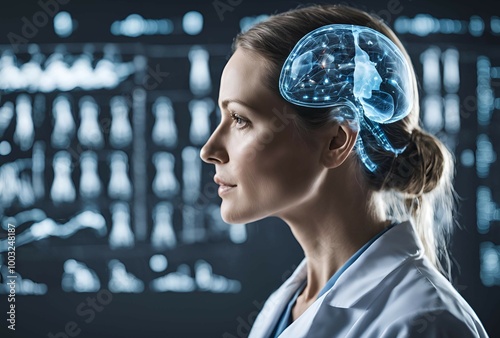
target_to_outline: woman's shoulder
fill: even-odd
[[[359,333],[359,337],[372,337],[366,332],[372,332],[374,336],[380,337],[383,332],[408,332],[408,335],[382,335],[382,337],[432,337],[434,332],[436,337],[487,337],[482,324],[473,310],[457,290],[434,266],[424,253],[424,249],[411,223],[405,222],[390,229],[378,239],[347,269],[327,295],[325,307],[362,311],[358,323],[359,332],[353,328],[353,337]],[[463,333],[458,335],[456,329]]]
[[[383,281],[382,291],[376,298],[373,305],[377,303],[385,303],[384,311],[389,312],[385,318],[393,318],[391,324],[387,326],[384,337],[395,337],[391,332],[408,332],[408,337],[427,337],[429,332],[436,333],[441,337],[488,337],[479,319],[474,311],[458,291],[459,287],[455,286],[442,275],[425,256],[417,259],[410,259],[402,265]]]
[[[379,338],[408,337],[430,337],[453,338],[487,338],[489,337],[479,321],[467,318],[467,316],[459,316],[444,307],[437,309],[423,309],[417,312],[407,313],[398,317],[387,325],[380,335]]]

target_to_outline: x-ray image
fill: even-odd
[[[183,220],[182,227],[182,239],[184,243],[192,244],[194,243],[203,241],[207,235],[205,226],[203,222],[203,217],[202,210],[193,206],[187,204],[183,206],[182,213]]]
[[[60,48],[48,56],[45,65],[45,69],[39,81],[39,86],[40,90],[46,92],[50,92],[59,89],[63,91],[67,91],[73,89],[76,85],[74,81],[76,79],[71,76],[70,66],[64,61],[64,48]]]
[[[195,265],[195,269],[196,281],[198,286],[201,290],[208,291],[216,293],[236,293],[240,291],[241,287],[241,283],[236,280],[232,280],[220,275],[214,274],[212,270],[212,266],[207,262],[203,260],[198,260]]]
[[[131,143],[132,139],[132,129],[128,115],[129,109],[127,102],[124,97],[117,96],[112,98],[110,102],[112,119],[110,131],[110,144],[115,148],[122,148],[127,146]]]
[[[9,275],[16,279],[16,333],[21,337],[70,337],[80,330],[79,337],[236,337],[247,336],[254,316],[262,307],[264,293],[277,286],[262,282],[262,273],[276,283],[289,277],[303,253],[285,225],[272,218],[234,224],[223,221],[243,211],[251,189],[245,182],[255,164],[243,168],[234,153],[263,131],[265,113],[275,120],[271,127],[279,127],[291,113],[271,102],[267,110],[264,102],[247,102],[241,88],[233,88],[228,60],[234,55],[233,38],[292,5],[283,2],[209,1],[196,3],[112,1],[84,2],[42,0],[5,5],[0,46],[0,299],[9,296]],[[479,306],[478,318],[489,318],[489,330],[500,312],[496,303],[500,281],[500,203],[498,186],[500,136],[496,132],[500,115],[500,18],[484,3],[448,6],[408,1],[399,5],[361,0],[395,32],[407,50],[416,76],[418,96],[412,103],[419,113],[419,127],[443,142],[454,156],[456,192],[463,198],[456,222],[462,226],[450,237],[451,273],[461,295]],[[244,101],[249,107],[236,112],[249,122],[244,131],[220,104],[223,99]],[[213,162],[226,151],[228,161],[209,165],[201,157],[201,150],[217,127],[220,132],[211,147]],[[237,190],[222,194],[214,182],[215,173],[222,179],[239,181]],[[15,229],[16,271],[9,273],[9,236]],[[243,76],[260,74],[265,67],[249,69]],[[269,89],[267,78],[258,80],[263,92]],[[316,88],[319,82],[311,78],[303,84]],[[446,214],[443,209],[437,210],[436,217]]]
[[[14,273],[16,284],[16,293],[20,295],[43,295],[47,294],[48,290],[47,285],[43,283],[35,282],[31,279],[25,278],[19,273]],[[12,275],[9,271],[9,267],[4,260],[2,255],[0,255],[0,294],[10,294],[11,285],[7,285],[7,279],[12,280]]]
[[[129,179],[128,170],[129,167],[127,154],[121,151],[116,151],[111,154],[109,160],[109,164],[111,175],[108,186],[108,194],[111,198],[127,200],[131,198],[132,194],[132,185]]]
[[[32,151],[32,168],[31,166],[32,174],[32,180],[34,196],[37,200],[42,199],[45,195],[46,188],[45,187],[45,151],[46,147],[44,141],[35,141]]]
[[[76,261],[75,259],[69,259],[64,262],[64,272],[62,278],[61,285],[63,290],[67,292],[96,292],[100,289],[101,283],[95,271],[88,267],[85,263]]]
[[[34,131],[32,110],[31,101],[30,97],[27,94],[17,96],[16,105],[16,127],[14,135],[14,141],[19,145],[20,150],[25,151],[29,149],[32,145],[34,140]]]
[[[22,74],[21,70],[17,65],[16,59],[14,53],[10,50],[5,50],[0,58],[0,89],[6,89],[17,90],[22,88],[26,85],[24,79],[21,74]]]
[[[30,92],[36,92],[39,88],[39,82],[41,78],[45,75],[42,66],[46,58],[41,52],[39,46],[35,44],[31,44],[28,48],[28,50],[31,56],[30,60],[19,67],[21,71],[21,78],[23,82],[24,87]]]
[[[190,146],[185,148],[182,150],[183,172],[182,179],[183,177],[183,197],[184,201],[190,203],[194,203],[200,195],[201,181],[201,160],[199,156],[199,149]]]
[[[171,203],[167,202],[159,202],[155,207],[153,213],[153,229],[151,235],[151,242],[154,248],[158,249],[162,249],[173,248],[177,245],[177,240],[175,231],[173,225],[173,207]]]
[[[93,65],[94,60],[92,51],[93,49],[92,45],[88,44],[83,46],[83,50],[81,54],[76,57],[71,67],[71,72],[74,78],[75,83],[78,83],[81,88],[86,90],[90,90],[94,87],[95,79],[92,75],[93,75]]]
[[[80,195],[84,198],[88,199],[95,198],[99,196],[102,190],[102,186],[98,172],[98,159],[96,153],[88,150],[89,151],[84,151],[81,155],[80,159],[81,177],[80,175],[79,189]]]
[[[174,292],[190,292],[195,291],[197,287],[195,279],[191,275],[191,271],[190,267],[186,264],[182,264],[178,266],[178,267],[176,272],[172,272],[165,275],[161,277],[155,279],[150,282],[150,289],[157,292],[165,292],[169,291]]]
[[[92,230],[97,237],[103,237],[107,232],[106,221],[100,213],[89,209],[81,212],[65,222],[60,223],[49,217],[33,217],[34,222],[27,228],[16,235],[16,245],[20,246],[45,239],[50,237],[67,238],[72,236],[79,231],[87,228]],[[6,252],[8,247],[8,243],[7,239],[0,239],[0,252]],[[16,219],[8,218],[9,221],[15,221]],[[21,224],[16,221],[15,223]]]
[[[193,46],[186,50],[185,59],[189,65],[189,72],[185,74],[190,95],[184,98],[164,92],[154,93],[140,89],[147,79],[150,85],[155,80],[160,87],[169,83],[171,76],[162,77],[167,67],[149,62],[148,55],[128,52],[118,44],[101,44],[85,43],[78,47],[61,44],[50,47],[31,43],[23,57],[7,49],[0,54],[0,88],[12,94],[5,100],[0,100],[0,156],[25,152],[22,157],[0,164],[0,210],[5,210],[5,215],[1,220],[4,230],[9,222],[17,227],[17,246],[31,246],[56,240],[66,240],[68,250],[74,245],[101,245],[117,258],[107,261],[110,276],[102,276],[87,265],[84,259],[66,254],[62,284],[49,286],[69,292],[93,292],[107,282],[110,291],[124,293],[145,292],[144,283],[149,283],[151,292],[177,291],[186,292],[201,289],[225,291],[216,274],[206,274],[203,269],[193,270],[219,281],[212,284],[191,274],[189,266],[180,264],[178,269],[152,281],[131,273],[119,255],[145,244],[158,253],[167,250],[175,253],[179,248],[215,240],[236,244],[246,241],[245,225],[228,225],[216,214],[221,209],[199,206],[200,199],[217,198],[214,194],[207,196],[202,193],[205,178],[199,152],[211,131],[211,115],[215,108],[214,100],[210,95],[213,88],[210,72],[211,52],[202,45]],[[7,240],[0,238],[0,253],[7,250]]]
[[[209,53],[203,48],[199,46],[193,46],[189,52],[188,56],[191,64],[191,66],[189,78],[190,88],[193,94],[200,96],[209,94],[211,92],[212,86],[209,67],[208,60],[209,62]]]
[[[52,146],[55,148],[66,148],[69,146],[75,131],[75,123],[73,117],[71,105],[67,97],[62,95],[55,98],[53,104],[52,113],[54,121],[54,126],[51,137]]]
[[[178,134],[177,129],[174,118],[175,116],[172,101],[167,97],[158,97],[155,101],[152,108],[153,114],[155,118],[155,123],[153,127],[152,134],[152,139],[157,145],[161,145],[167,147],[173,147],[177,145]]]
[[[180,190],[179,183],[176,177],[174,172],[175,158],[171,153],[163,152],[160,152],[153,154],[153,161],[156,170],[155,177],[153,181],[153,186],[152,188],[156,196],[163,198],[168,198],[173,196],[177,194]]]
[[[18,204],[24,207],[29,207],[34,204],[35,197],[31,177],[27,176],[27,172],[31,167],[31,159],[19,159],[13,162],[3,164],[0,168],[0,201],[3,207],[7,208],[13,205]]]
[[[112,227],[109,236],[109,244],[111,249],[124,248],[128,248],[133,247],[135,242],[134,235],[131,229],[130,220],[130,215],[129,208],[127,204],[123,202],[116,202],[111,206],[112,218]]]
[[[12,102],[6,101],[0,108],[0,137],[3,137],[5,130],[7,129],[11,122],[14,115],[14,106]]]
[[[9,227],[8,224],[12,224],[18,227],[23,224],[29,221],[38,222],[43,220],[47,218],[47,214],[41,209],[36,208],[32,209],[29,209],[18,213],[12,216],[4,217],[1,221],[1,225],[4,230],[8,230]]]
[[[58,45],[53,52],[45,54],[40,51],[40,46],[31,43],[29,50],[31,57],[28,61],[23,63],[8,49],[3,52],[0,58],[0,89],[7,91],[15,91],[24,90],[28,92],[34,92],[38,91],[47,93],[57,91],[67,92],[76,89],[90,90],[101,89],[111,89],[116,87],[128,77],[136,71],[133,62],[121,62],[118,56],[119,52],[116,46],[111,44],[105,46],[103,57],[96,60],[92,54],[92,47],[87,44],[80,55],[72,56],[73,61],[67,62],[69,53],[63,45]]]
[[[205,99],[203,100],[193,100],[189,102],[189,108],[191,115],[190,140],[193,144],[198,145],[203,145],[208,139],[210,132],[210,121],[209,116],[212,111],[214,107],[214,102],[210,99]]]
[[[109,262],[108,266],[110,273],[110,277],[108,285],[109,290],[114,293],[141,293],[144,289],[144,283],[139,279],[135,276],[128,272],[124,264],[118,260],[114,259]]]
[[[69,202],[73,202],[76,197],[76,192],[71,176],[72,171],[73,167],[71,156],[68,152],[64,151],[60,151],[55,154],[53,161],[54,178],[50,192],[52,200],[56,203]]]
[[[79,104],[80,125],[78,131],[78,139],[80,144],[89,148],[96,149],[102,148],[104,144],[104,140],[101,128],[98,121],[99,111],[100,110],[94,99],[90,96],[86,96],[80,99]]]
[[[174,292],[188,292],[196,290],[217,293],[238,293],[241,289],[241,284],[239,281],[230,279],[220,275],[214,274],[212,267],[209,263],[204,260],[197,260],[194,265],[194,277],[192,277],[191,268],[186,264],[182,264],[177,267],[177,271],[168,273],[161,277],[155,279],[151,281],[149,286],[151,290],[159,292],[165,292],[169,291]]]

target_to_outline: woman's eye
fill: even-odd
[[[248,123],[248,121],[238,115],[239,114],[234,113],[230,113],[231,118],[235,121],[236,121],[236,124],[240,126],[239,129],[243,129],[243,128],[247,127]]]

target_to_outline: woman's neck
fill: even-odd
[[[323,189],[319,189],[314,195],[307,198],[288,212],[281,215],[282,219],[289,225],[293,234],[301,246],[307,259],[307,284],[301,295],[302,301],[308,302],[314,300],[330,278],[351,256],[372,238],[386,227],[391,224],[391,220],[385,220],[379,211],[372,208],[372,194],[365,190],[351,180],[345,180],[339,184],[333,180],[328,190],[328,182],[324,182]],[[338,191],[343,193],[332,193],[332,191]]]

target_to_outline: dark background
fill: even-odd
[[[302,251],[283,222],[274,217],[247,225],[248,240],[236,245],[224,237],[211,237],[197,243],[183,244],[163,252],[168,258],[170,272],[183,263],[191,266],[201,258],[211,263],[214,272],[242,282],[242,290],[238,293],[220,294],[203,291],[154,293],[147,288],[147,281],[160,276],[148,268],[149,257],[156,252],[147,239],[137,241],[133,249],[110,250],[105,238],[98,238],[90,231],[84,230],[67,239],[49,238],[19,247],[16,255],[17,271],[27,278],[48,285],[48,293],[43,296],[16,296],[16,333],[6,329],[7,294],[0,294],[0,337],[48,337],[50,333],[64,332],[66,324],[73,320],[81,331],[77,337],[244,337],[266,297],[287,278],[303,257]],[[85,43],[92,43],[99,52],[105,42],[114,42],[119,46],[124,60],[130,60],[136,55],[143,55],[151,68],[159,67],[170,74],[157,88],[146,90],[147,111],[158,96],[167,95],[173,100],[179,132],[179,145],[172,151],[178,156],[183,147],[190,145],[187,133],[189,126],[188,101],[197,97],[189,91],[187,50],[193,45],[203,45],[210,54],[210,69],[213,90],[209,95],[216,101],[220,74],[229,54],[231,41],[238,31],[240,18],[280,12],[304,3],[296,1],[233,1],[232,10],[224,13],[221,21],[212,1],[71,1],[59,7],[69,12],[78,25],[70,37],[59,38],[49,22],[28,42],[38,44],[42,52],[49,54],[58,46],[64,46],[69,53],[79,54]],[[498,161],[493,161],[488,177],[478,177],[475,167],[461,163],[461,154],[468,149],[476,151],[477,136],[481,133],[488,135],[497,154],[500,144],[493,131],[500,126],[498,109],[493,110],[491,125],[478,126],[473,102],[477,94],[477,61],[479,56],[488,56],[492,67],[500,67],[499,35],[493,34],[489,27],[490,17],[500,14],[487,1],[388,1],[346,1],[344,2],[381,15],[391,26],[400,15],[412,18],[419,14],[429,14],[436,17],[467,21],[475,14],[485,21],[484,34],[473,36],[467,32],[460,34],[399,35],[411,55],[420,81],[422,76],[421,53],[434,45],[441,49],[456,48],[460,54],[460,109],[469,114],[462,114],[460,134],[438,133],[451,144],[457,160],[456,190],[463,199],[459,211],[459,222],[463,228],[456,231],[452,244],[452,253],[455,260],[453,283],[479,316],[491,337],[500,337],[500,291],[498,274],[496,285],[486,286],[480,277],[481,265],[480,246],[484,241],[499,245],[498,221],[491,221],[491,230],[485,234],[477,232],[477,188],[484,185],[492,191],[493,209],[499,210],[500,190]],[[138,294],[113,294],[109,303],[88,323],[75,311],[81,303],[97,297],[99,293],[66,293],[61,290],[62,263],[70,258],[83,261],[97,273],[104,290],[108,276],[107,262],[116,257],[126,264],[128,271],[146,282],[146,290]],[[174,34],[165,36],[116,37],[109,32],[112,21],[125,19],[131,12],[153,19],[171,18],[174,23]],[[36,1],[4,4],[0,14],[0,52],[12,48],[7,36],[10,31],[21,35],[22,17],[30,18],[41,9]],[[35,204],[53,218],[63,222],[82,207],[81,201],[63,208],[54,206],[48,199],[41,199]],[[205,21],[203,31],[194,36],[183,34],[179,24],[184,13],[192,10],[202,13]],[[90,92],[99,104],[114,95],[130,96],[131,91],[142,84],[137,78],[128,78],[115,89]],[[31,157],[30,153],[14,149],[11,154],[0,158],[0,165],[21,157]],[[37,131],[37,139],[49,140],[51,124],[47,118]],[[213,168],[203,164],[202,183],[210,184],[213,174]],[[14,100],[20,91],[2,93],[0,104]],[[105,206],[103,213],[109,222],[109,199],[103,196],[96,204]],[[149,212],[158,200],[148,189],[146,205]],[[2,211],[6,216],[23,210],[14,205]],[[90,93],[75,89],[71,94],[76,99]],[[57,92],[45,93],[47,105],[57,96]],[[2,139],[12,139],[13,130],[11,125]],[[26,46],[18,53],[20,61],[26,57]],[[212,131],[217,119],[215,112],[211,115]],[[148,152],[156,150],[147,139]],[[219,204],[219,197],[214,197],[210,203]],[[149,129],[152,123],[149,116],[146,121]],[[182,201],[175,199],[176,206],[182,206]],[[55,153],[48,148],[48,158]],[[497,249],[497,263],[500,258],[500,249]],[[148,165],[149,177],[154,174]],[[176,168],[178,178],[183,174]],[[175,220],[180,222],[180,212]],[[52,178],[49,170],[47,180]]]

